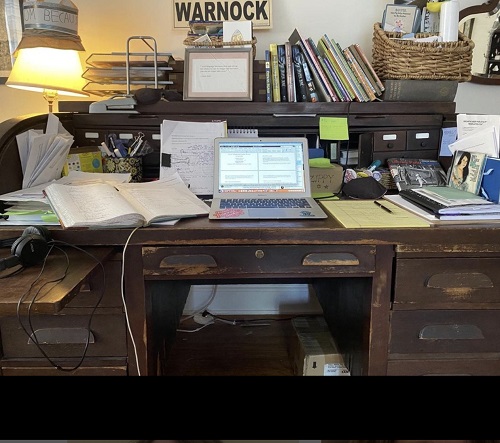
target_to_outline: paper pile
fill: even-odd
[[[478,152],[487,154],[490,157],[499,157],[500,147],[500,115],[479,115],[457,114],[457,141],[448,145],[452,154],[456,151]]]
[[[60,177],[70,149],[74,141],[74,137],[63,127],[58,118],[59,117],[49,113],[45,133],[41,130],[31,129],[16,136],[23,176],[22,189],[28,188],[55,180],[59,179]]]

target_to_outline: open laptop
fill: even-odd
[[[316,219],[327,218],[326,214],[311,196],[311,189],[308,158],[308,143],[306,138],[291,137],[223,138],[214,139],[214,183],[213,198],[209,218],[217,220],[234,219]]]

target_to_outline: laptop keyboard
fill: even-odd
[[[220,206],[221,209],[236,208],[243,208],[247,209],[254,208],[310,208],[311,206],[305,198],[273,199],[250,199],[246,198],[244,199],[221,199]]]

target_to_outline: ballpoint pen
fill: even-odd
[[[381,208],[389,213],[393,214],[393,211],[387,207],[383,205],[379,202],[375,200],[374,203],[375,204]]]

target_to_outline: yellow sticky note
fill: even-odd
[[[320,117],[319,125],[320,133],[320,139],[325,140],[349,140],[348,126],[348,122],[347,118],[343,117]]]

